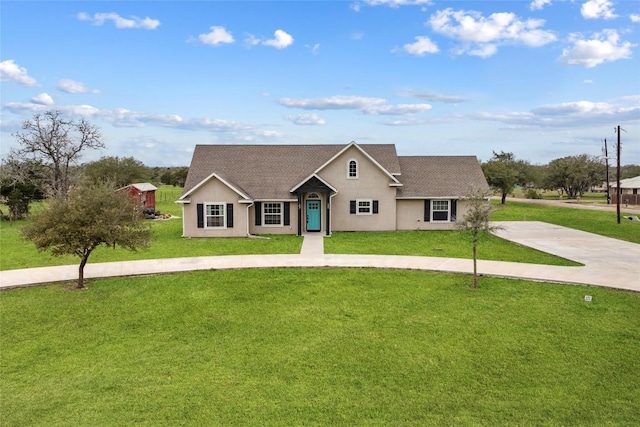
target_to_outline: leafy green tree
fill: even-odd
[[[10,156],[8,156],[4,163],[0,168],[0,195],[4,198],[9,209],[9,219],[13,220],[22,218],[28,215],[30,203],[34,200],[40,200],[45,198],[45,185],[47,178],[47,172],[41,162],[29,160],[27,161],[20,161]]]
[[[148,246],[151,239],[151,231],[141,215],[140,208],[128,194],[114,191],[113,185],[101,184],[77,187],[69,193],[67,200],[52,197],[46,210],[35,217],[32,223],[22,229],[23,236],[35,243],[36,247],[41,251],[50,250],[53,256],[74,255],[80,258],[78,282],[76,288],[84,288],[84,268],[93,250],[102,245],[114,248],[118,245],[130,250],[134,250]]]
[[[621,179],[625,179],[640,176],[640,165],[636,165],[632,164],[630,165],[626,165],[621,167]]]
[[[590,189],[592,186],[599,185],[605,180],[605,167],[600,159],[586,154],[575,156],[568,156],[551,161],[547,167],[547,173],[545,181],[545,188],[550,189],[559,189],[565,192],[569,199],[574,199]]]
[[[12,151],[10,155],[14,158],[21,160],[38,160],[49,169],[51,178],[50,186],[53,194],[57,197],[66,198],[72,183],[74,166],[86,150],[104,148],[99,130],[83,118],[78,121],[63,118],[59,111],[49,111],[42,114],[35,114],[32,119],[24,122],[21,131],[14,134],[21,148]]]
[[[86,164],[84,168],[84,173],[89,182],[94,184],[106,181],[113,182],[116,187],[120,188],[133,183],[146,182],[150,179],[151,173],[150,169],[141,162],[132,157],[118,158],[120,157],[103,157],[99,160]]]
[[[188,167],[176,167],[172,168],[168,168],[160,177],[161,184],[177,186],[180,187],[184,186],[188,172]]]
[[[488,183],[492,188],[501,193],[501,203],[505,205],[507,195],[511,192],[516,184],[526,185],[530,179],[527,173],[528,163],[523,161],[517,161],[513,153],[500,152],[500,153],[493,152],[493,157],[481,166]]]
[[[464,216],[456,222],[456,226],[459,230],[470,233],[472,240],[473,264],[473,278],[472,289],[478,288],[477,257],[477,249],[479,241],[482,236],[490,233],[499,229],[499,226],[490,225],[490,217],[493,209],[489,201],[491,193],[481,189],[470,191],[463,199],[467,205],[467,210]]]
[[[171,185],[177,186],[179,187],[183,187],[185,183],[189,168],[187,167],[177,167],[179,168],[174,168],[172,176],[172,180]]]

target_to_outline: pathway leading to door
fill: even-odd
[[[303,255],[324,255],[324,236],[320,233],[307,233],[303,235],[303,242],[300,254]]]

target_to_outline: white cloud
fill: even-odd
[[[251,34],[249,34],[245,39],[245,45],[249,47],[252,47],[260,44],[261,42],[261,40],[253,35]]]
[[[630,14],[629,17],[632,22],[636,23],[640,23],[640,14]]]
[[[545,20],[535,19],[522,20],[512,13],[495,13],[485,17],[478,11],[455,11],[449,8],[432,14],[427,24],[436,32],[444,35],[460,42],[462,44],[455,49],[453,53],[474,55],[485,58],[497,53],[497,45],[509,43],[523,44],[530,47],[539,47],[552,42],[558,39],[553,32],[539,29],[545,24]]]
[[[612,19],[618,17],[614,12],[613,3],[608,0],[589,0],[582,4],[581,8],[581,12],[582,16],[586,19],[596,19],[600,18],[607,19]]]
[[[616,111],[615,105],[609,103],[603,102],[579,101],[556,104],[552,104],[539,107],[532,110],[532,113],[542,116],[554,116],[576,114],[614,114]]]
[[[83,21],[89,21],[96,25],[102,25],[108,21],[112,21],[117,29],[133,29],[137,28],[149,30],[156,29],[160,24],[159,20],[148,18],[150,17],[140,18],[132,15],[130,18],[122,18],[119,14],[111,12],[109,13],[97,13],[92,16],[84,12],[82,12],[77,15],[77,19]]]
[[[42,93],[37,96],[32,98],[31,99],[31,103],[32,102],[36,104],[47,105],[51,105],[55,104],[51,96],[46,93]]]
[[[475,56],[483,58],[487,58],[497,53],[497,46],[493,44],[480,44],[477,48],[469,49],[467,50],[467,54],[471,56]]]
[[[594,84],[594,81],[589,79],[587,79],[583,81],[583,83],[588,84]]]
[[[470,119],[500,122],[512,126],[517,126],[523,128],[567,128],[600,125],[604,126],[612,123],[625,123],[637,121],[638,114],[640,114],[640,105],[627,106],[622,103],[594,102],[583,100],[556,104],[544,105],[525,112],[490,113],[486,112],[477,113],[465,117]]]
[[[468,100],[462,96],[454,95],[447,95],[441,94],[425,91],[413,90],[409,89],[398,92],[398,96],[413,97],[421,98],[422,99],[433,102],[452,103],[458,103],[465,102]]]
[[[274,39],[264,40],[261,44],[274,47],[278,49],[282,49],[287,47],[291,45],[294,41],[293,37],[289,34],[282,30],[279,29],[274,32]]]
[[[390,105],[374,106],[363,110],[363,112],[367,114],[378,115],[405,115],[416,114],[432,109],[431,105],[422,103],[423,104],[404,104]]]
[[[621,59],[627,59],[631,57],[632,53],[632,47],[638,46],[629,42],[620,42],[619,36],[616,30],[604,30],[600,33],[594,34],[593,38],[588,40],[584,39],[580,34],[572,34],[570,38],[574,46],[564,50],[559,60],[568,65],[580,65],[588,68],[592,68],[605,62],[612,62]]]
[[[325,120],[321,118],[315,114],[302,114],[300,115],[287,115],[283,116],[284,119],[293,123],[297,125],[322,125],[326,124]]]
[[[30,103],[11,102],[3,104],[3,108],[17,114],[23,112],[43,112],[48,111],[51,107],[45,104],[32,102]],[[100,110],[90,105],[68,105],[66,106],[56,106],[56,110],[69,115],[84,116],[92,116],[100,114]]]
[[[320,48],[320,44],[318,43],[317,43],[313,45],[305,45],[306,48],[310,49],[310,50],[313,55],[317,55],[318,53]]]
[[[551,0],[534,0],[529,4],[530,10],[539,10],[543,9],[546,5],[550,5],[551,4]]]
[[[339,95],[330,97],[311,99],[302,99],[282,98],[277,101],[282,105],[291,108],[298,108],[308,110],[354,110],[359,111],[365,114],[376,115],[399,115],[416,114],[431,109],[431,105],[422,103],[418,104],[399,104],[395,105],[387,104],[387,100],[383,98],[372,98],[356,96]]]
[[[386,100],[382,98],[372,98],[356,96],[340,95],[330,97],[311,99],[302,99],[282,98],[277,101],[285,107],[313,110],[335,110],[346,109],[363,110],[378,105],[386,104]]]
[[[421,56],[427,53],[433,54],[439,52],[438,46],[433,42],[426,36],[417,36],[414,43],[409,44],[405,44],[401,49],[396,47],[391,52],[396,52],[403,51],[407,53],[412,55]]]
[[[360,5],[363,4],[369,6],[387,6],[393,8],[397,8],[401,6],[427,6],[433,4],[433,0],[363,0],[360,2],[356,2],[351,5],[352,10],[359,12],[360,10]]]
[[[76,94],[81,93],[99,93],[98,90],[88,88],[84,83],[79,82],[69,79],[63,79],[58,82],[57,88],[62,91],[68,93]]]
[[[217,46],[224,43],[229,44],[233,43],[234,39],[231,33],[227,31],[224,27],[220,26],[210,26],[210,33],[200,34],[197,39],[204,44],[213,46]]]
[[[14,60],[11,59],[0,62],[0,81],[12,81],[20,84],[25,86],[32,87],[37,85],[37,81],[33,78],[29,76],[26,69],[17,65]]]

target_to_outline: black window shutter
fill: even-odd
[[[255,224],[256,226],[260,226],[261,224],[261,202],[255,202]]]
[[[226,223],[227,228],[233,228],[234,224],[233,211],[234,213],[234,207],[232,203],[228,203],[226,206]]]
[[[452,222],[456,221],[457,213],[457,200],[453,199],[451,201],[451,220]]]
[[[373,214],[378,214],[379,210],[379,205],[378,200],[373,200],[373,204],[372,208],[373,210]]]
[[[204,205],[202,204],[197,204],[197,228],[204,228]]]
[[[350,214],[356,214],[356,202],[355,200],[351,200],[350,203]]]
[[[286,226],[290,225],[290,202],[284,202],[283,206],[284,211],[283,216],[284,225]]]
[[[426,222],[430,222],[431,213],[430,210],[431,205],[430,200],[425,200],[424,203],[424,221]]]

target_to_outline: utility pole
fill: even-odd
[[[617,175],[616,196],[617,204],[616,208],[617,216],[617,223],[620,224],[621,220],[620,208],[621,196],[620,182],[621,168],[620,162],[621,148],[621,139],[620,132],[621,128],[619,124],[617,127]]]
[[[605,137],[604,142],[604,154],[606,165],[606,184],[607,200],[607,204],[611,204],[610,184],[608,156],[607,141]]]

